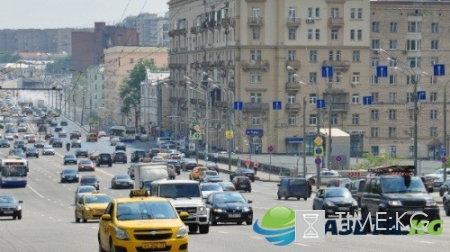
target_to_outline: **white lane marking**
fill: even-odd
[[[264,238],[258,237],[253,236],[252,238],[254,239],[261,240]]]
[[[421,243],[428,244],[432,244],[435,242],[425,241],[416,241],[414,242]]]
[[[40,179],[36,178],[35,179],[36,181],[40,181]]]
[[[295,243],[293,244],[306,247],[309,246],[307,244]]]
[[[95,229],[98,228],[94,226],[91,228]]]
[[[224,231],[217,231],[220,233],[224,234],[228,234],[230,232]]]
[[[44,196],[43,195],[39,193],[29,185],[26,186],[29,188],[35,193],[42,198],[44,198]]]
[[[113,177],[114,177],[114,175],[108,172],[106,172],[100,169],[97,169],[95,170],[103,173],[108,176]]]

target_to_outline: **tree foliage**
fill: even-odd
[[[353,171],[354,170],[364,170],[375,167],[379,166],[388,165],[395,165],[400,163],[402,159],[397,159],[392,157],[391,154],[386,152],[378,155],[375,155],[371,153],[367,153],[363,154],[363,158],[359,164],[352,166]]]
[[[69,74],[71,73],[72,63],[72,58],[71,56],[68,56],[60,58],[57,59],[52,63],[47,64],[46,67],[46,74],[50,75],[61,74]]]
[[[0,63],[14,63],[20,60],[22,60],[21,59],[20,55],[13,53],[4,52],[0,52]]]

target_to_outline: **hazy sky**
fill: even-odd
[[[168,11],[167,0],[0,0],[0,29],[18,29],[33,28],[37,29],[52,28],[78,28],[93,27],[95,21],[103,21],[109,24],[117,23],[126,17],[132,15],[137,15],[143,12],[155,13],[162,16]]]

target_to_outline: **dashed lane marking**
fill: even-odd
[[[432,244],[435,242],[425,241],[416,241],[414,242],[421,243],[428,244]]]
[[[253,236],[252,238],[254,239],[261,240],[264,238]]]
[[[217,231],[220,233],[224,234],[228,234],[230,232],[224,231]]]
[[[106,172],[100,169],[97,169],[95,170],[103,173],[108,176],[113,177],[114,177],[114,175],[108,172]]]
[[[43,195],[39,193],[29,185],[27,185],[27,188],[31,189],[32,191],[42,198],[44,198],[44,196]]]
[[[295,245],[307,247],[308,245],[307,244],[295,243],[294,242]]]

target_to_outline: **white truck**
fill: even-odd
[[[169,177],[167,166],[167,165],[159,163],[137,163],[131,165],[130,170],[134,175],[135,184],[134,188],[137,189],[141,189],[144,187],[144,183],[150,181],[154,181],[164,179],[168,179]]]
[[[209,233],[209,211],[202,199],[198,181],[184,180],[160,180],[154,182],[151,184],[150,195],[169,199],[177,211],[178,213],[183,212],[189,213],[189,217],[182,220],[189,228],[190,234],[198,231],[202,234],[206,234]]]

